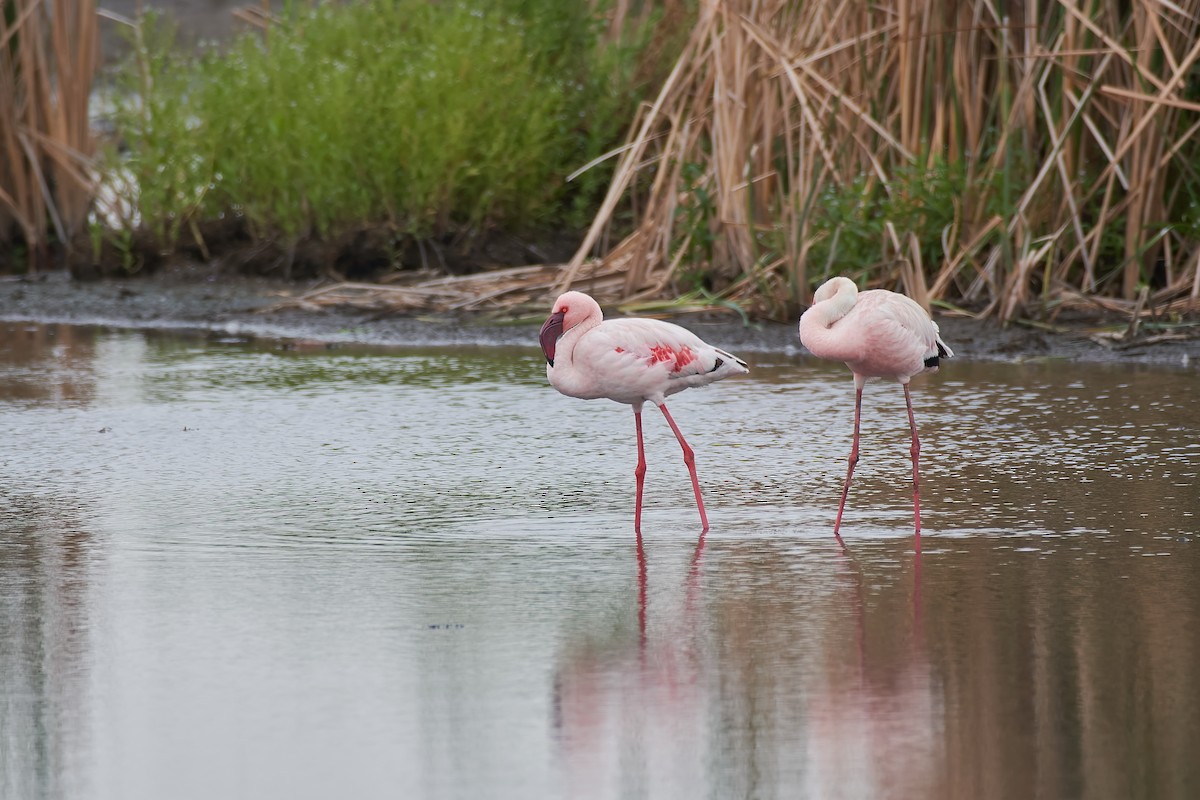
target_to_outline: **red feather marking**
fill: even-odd
[[[650,349],[649,363],[663,362],[675,359],[676,355],[672,349],[665,345],[653,345]]]
[[[664,362],[672,362],[671,373],[678,373],[689,364],[696,360],[696,355],[689,347],[683,346],[677,351],[668,345],[658,344],[650,347],[650,354],[647,360],[648,365]]]

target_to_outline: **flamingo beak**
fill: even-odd
[[[539,335],[541,347],[549,365],[553,367],[557,341],[563,332],[563,326],[564,312],[554,312],[543,325]]]

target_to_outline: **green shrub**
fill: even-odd
[[[809,278],[816,285],[834,275],[848,272],[865,274],[885,260],[880,243],[888,240],[884,227],[890,222],[898,232],[914,232],[920,242],[924,264],[937,264],[942,258],[940,251],[943,230],[956,221],[955,203],[966,194],[967,182],[963,164],[936,159],[931,166],[904,165],[892,177],[890,194],[874,176],[863,176],[843,188],[829,187],[813,207],[812,226],[815,242],[809,253],[809,263],[814,265]]]
[[[619,143],[638,97],[633,76],[638,50],[636,36],[623,45],[605,43],[600,21],[582,4],[545,0],[430,2],[426,0],[373,0],[346,5],[324,4],[291,14],[264,35],[248,33],[195,59],[175,56],[168,27],[149,16],[140,21],[133,60],[126,66],[116,116],[128,152],[123,162],[135,177],[140,217],[171,246],[187,219],[242,215],[255,235],[290,238],[327,237],[365,225],[387,223],[399,234],[423,237],[496,227],[514,230],[585,224],[608,178],[604,166],[568,185],[565,175]]]

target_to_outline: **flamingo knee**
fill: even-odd
[[[695,460],[694,452],[690,446],[684,445],[683,450],[683,460],[685,464],[690,467],[694,466]]]

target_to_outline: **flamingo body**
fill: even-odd
[[[936,372],[941,357],[950,357],[954,354],[941,339],[937,325],[915,301],[903,295],[885,290],[858,291],[852,280],[836,276],[821,286],[814,295],[814,304],[801,316],[799,328],[801,342],[817,357],[845,362],[857,378],[885,378],[907,383],[915,375],[925,371]]]
[[[669,395],[689,388],[703,386],[734,374],[747,372],[746,365],[730,354],[708,345],[696,335],[677,325],[653,319],[613,319],[582,329],[578,326],[564,333],[559,345],[555,364],[547,364],[547,376],[554,387],[565,395],[586,399],[608,398],[624,404],[639,405],[648,400],[660,406]]]
[[[920,548],[919,459],[920,445],[912,407],[909,383],[912,377],[923,372],[937,372],[941,358],[953,357],[953,351],[942,340],[937,326],[920,305],[906,296],[885,290],[859,292],[852,280],[835,276],[815,291],[813,305],[800,317],[799,333],[802,344],[818,357],[845,362],[853,374],[856,391],[853,442],[834,531],[837,537],[854,468],[858,460],[862,389],[868,378],[894,379],[903,385],[912,437],[913,489],[916,547]]]
[[[640,531],[640,511],[645,466],[640,413],[646,400],[659,407],[680,442],[691,476],[702,523],[707,531],[708,525],[694,465],[694,455],[665,406],[666,397],[688,388],[703,386],[736,374],[748,373],[746,363],[727,352],[711,346],[687,329],[665,321],[632,318],[605,320],[599,304],[585,293],[570,291],[557,298],[539,336],[547,362],[547,376],[551,385],[564,395],[584,399],[607,398],[633,407],[638,437],[637,502],[635,509],[635,529]]]

